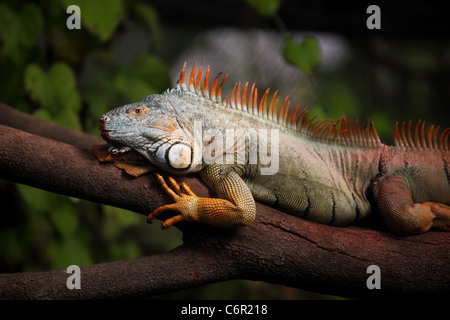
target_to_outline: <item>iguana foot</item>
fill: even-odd
[[[162,187],[175,203],[169,204],[158,208],[148,215],[147,222],[150,222],[158,216],[161,212],[172,211],[179,212],[180,214],[168,219],[163,222],[162,227],[164,229],[171,226],[180,221],[192,221],[205,223],[217,227],[233,227],[246,225],[252,222],[255,216],[256,211],[253,197],[245,184],[235,172],[229,172],[222,176],[218,174],[209,176],[215,182],[211,185],[216,185],[216,192],[220,198],[215,198],[197,197],[185,183],[178,185],[176,181],[170,177],[168,178],[171,188],[167,185],[164,179],[161,175],[157,174],[157,178]]]
[[[162,223],[162,229],[167,228],[178,222],[185,220],[188,221],[196,221],[196,209],[199,198],[191,190],[185,183],[181,183],[181,188],[174,179],[168,176],[168,179],[172,188],[167,185],[164,179],[160,174],[156,174],[157,179],[162,187],[175,203],[165,205],[158,208],[148,215],[147,222],[151,223],[160,213],[168,211],[174,211],[182,213],[166,220]]]

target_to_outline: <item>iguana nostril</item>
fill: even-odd
[[[110,122],[110,117],[109,117],[105,115],[101,118],[100,117],[99,124],[99,130],[104,130],[104,127],[106,123]]]
[[[101,124],[102,123],[106,123],[110,121],[110,117],[105,115],[100,119]]]

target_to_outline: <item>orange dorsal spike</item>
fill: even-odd
[[[196,66],[194,62],[193,68],[191,72],[191,73],[189,81],[189,91],[191,92],[195,92],[195,82]]]
[[[284,115],[285,111],[287,112],[286,108],[286,104],[289,97],[290,96],[286,96],[286,97],[282,105],[279,116],[278,123],[284,124],[283,123]]]
[[[362,141],[365,146],[367,146],[367,144],[369,140],[369,131],[368,126],[366,121],[366,124],[362,132],[362,139],[363,137]]]
[[[433,137],[433,144],[435,149],[438,148],[437,135],[438,131],[440,127],[441,126],[437,126],[437,128],[435,130]]]
[[[419,135],[418,130],[421,120],[419,120],[416,126],[415,131],[415,145],[418,147],[420,147]]]
[[[328,123],[329,124],[324,124],[324,126],[321,130],[319,134],[320,135],[319,137],[324,139],[328,139],[333,136],[331,134],[332,129],[332,125]]]
[[[398,123],[397,121],[394,127],[394,133],[393,135],[394,145],[397,146],[399,145],[398,139],[397,138],[399,134],[398,131]]]
[[[248,100],[248,110],[252,112],[253,114],[253,98],[255,86],[255,84],[254,82],[250,91],[249,99]]]
[[[340,132],[341,133],[346,132],[347,130],[347,122],[345,118],[345,116],[342,116],[336,123],[336,125],[340,123],[341,123]]]
[[[410,147],[407,140],[405,133],[405,122],[403,122],[402,125],[402,133],[401,135],[403,144],[405,145],[403,146]]]
[[[210,66],[208,66],[207,69],[205,77],[203,82],[202,91],[204,97],[208,98],[210,97],[209,92],[209,82]]]
[[[339,136],[339,132],[337,128],[337,124],[339,123],[332,122],[331,127],[332,125],[331,131],[334,138],[340,137]]]
[[[274,119],[273,116],[274,102],[278,92],[277,90],[273,95],[272,98],[268,111],[268,114],[267,115],[269,120],[273,120]],[[277,100],[278,102],[278,99]],[[275,110],[276,112],[276,109]]]
[[[423,148],[426,148],[427,147],[425,139],[424,129],[425,121],[423,122],[422,123],[420,136],[421,138],[421,144]]]
[[[258,113],[259,116],[265,118],[266,114],[266,110],[267,108],[266,104],[267,98],[270,88],[268,88],[265,92],[260,102]],[[264,114],[263,112],[264,110]]]
[[[374,142],[377,144],[381,144],[381,142],[377,132],[376,129],[375,125],[373,120],[371,120],[372,128],[372,135],[374,139]]]
[[[305,108],[305,109],[302,110],[299,116],[296,124],[296,128],[298,131],[302,129],[303,125],[303,122],[304,118],[309,111],[309,110]],[[297,106],[300,107],[300,106],[301,105]]]
[[[342,130],[348,134],[351,134],[352,132],[352,125],[351,127],[352,120],[350,119],[347,120],[344,116],[343,119],[341,129]]]
[[[288,113],[290,104],[290,101],[288,101],[285,109],[284,115],[283,124],[287,126]]]
[[[316,115],[311,118],[305,121],[303,128],[302,127],[302,132],[306,134],[311,135],[310,126],[315,123],[315,119],[317,118],[317,115]]]
[[[220,103],[221,103],[222,100],[221,95],[222,88],[228,76],[228,75],[229,74],[225,75],[221,82],[219,86],[218,85],[217,93],[216,98],[217,96],[217,102]]]
[[[320,128],[330,120],[331,119],[322,119],[324,120],[320,120],[314,121],[314,122],[309,128],[309,129],[312,133],[314,135],[320,132]]]
[[[448,128],[444,131],[448,131],[445,136],[442,150],[450,150],[449,142],[448,140],[450,133],[450,129]]]
[[[347,121],[343,116],[343,120],[341,124],[341,129],[340,134],[344,135],[342,136],[348,139],[348,142],[352,143],[355,142],[352,134],[351,119],[350,119]]]
[[[235,100],[235,92],[237,84],[238,83],[236,83],[232,90],[230,98],[230,104],[231,108],[236,109]]]
[[[432,133],[433,133],[434,125],[432,125],[428,132],[427,139],[428,146],[429,148],[433,148]]]
[[[185,61],[184,63],[181,72],[179,80],[178,80],[177,84],[179,87],[180,88],[185,91],[187,90],[185,82],[185,75],[186,67],[187,63]]]
[[[277,97],[277,99],[275,101],[275,105],[273,111],[273,121],[278,122],[277,112],[278,108],[279,97]]]
[[[236,95],[236,103],[237,109],[242,111],[241,98],[241,92],[240,94],[241,88],[241,82],[239,82],[238,85]]]
[[[295,116],[297,112],[300,107],[300,105],[298,105],[292,112],[289,117],[287,123],[288,127],[292,129],[293,129],[293,119]]]
[[[296,130],[298,130],[300,127],[299,123],[300,117],[301,117],[304,110],[302,110],[298,116],[293,117],[293,124]],[[298,105],[298,109],[300,106],[301,105]]]
[[[324,132],[326,132],[326,128],[331,124],[327,123],[331,120],[330,119],[326,119],[324,120],[316,121],[310,129],[312,133],[313,136],[318,136],[316,137],[321,138],[325,137]]]
[[[201,64],[200,66],[195,83],[195,91],[196,93],[201,95],[202,94],[201,89],[201,79],[203,68]]]
[[[213,81],[213,83],[211,89],[211,100],[214,102],[218,101],[217,100],[216,93],[217,89],[217,85],[219,77],[220,77],[221,73],[219,73]]]
[[[242,99],[242,103],[243,111],[248,112],[247,101],[246,101],[248,85],[248,82],[246,82],[246,85],[245,83]]]
[[[354,128],[353,129],[354,135],[357,142],[357,143],[361,143],[362,141],[361,133],[359,125],[359,119],[356,119],[356,123]]]
[[[444,130],[441,134],[439,140],[439,149],[443,150],[444,148],[444,136],[446,132],[450,130],[450,128],[448,128]]]
[[[254,99],[253,106],[253,113],[254,115],[258,115],[258,110],[257,99],[258,91],[256,87],[255,89]]]
[[[412,139],[411,132],[411,128],[412,122],[411,119],[408,125],[407,133],[408,137],[406,138],[408,138],[408,142],[410,146],[410,147],[414,147],[415,146],[413,141]]]

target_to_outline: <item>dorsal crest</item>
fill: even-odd
[[[398,122],[397,122],[394,128],[394,144],[398,146],[410,148],[424,148],[437,149],[449,151],[450,149],[450,143],[449,139],[450,133],[450,127],[443,130],[438,139],[439,126],[435,127],[433,124],[429,129],[427,134],[425,134],[425,121],[419,120],[415,126],[414,135],[414,141],[411,132],[411,120],[409,123],[405,134],[405,122],[402,123],[401,132],[400,134],[399,127]],[[422,122],[422,125],[419,124]]]
[[[244,112],[260,118],[268,120],[283,126],[288,129],[321,141],[346,145],[373,147],[383,146],[378,135],[373,121],[369,121],[361,130],[358,118],[353,122],[343,117],[336,122],[332,119],[318,120],[315,116],[310,118],[306,116],[309,111],[306,107],[299,112],[300,104],[289,113],[290,102],[289,95],[285,97],[279,110],[278,106],[280,101],[277,90],[270,98],[268,88],[263,94],[258,103],[258,91],[253,82],[249,91],[249,82],[242,86],[240,81],[234,85],[230,98],[222,97],[222,88],[228,75],[225,75],[219,83],[222,73],[218,74],[214,79],[210,90],[209,85],[210,66],[206,68],[206,73],[202,81],[203,68],[201,64],[197,70],[195,62],[186,85],[186,62],[184,62],[179,80],[177,81],[176,88],[182,91],[194,93],[219,105]],[[433,130],[433,125],[428,133],[427,139],[425,139],[424,128],[424,121],[419,134],[418,130],[421,120],[416,126],[414,142],[412,139],[410,130],[411,122],[409,124],[406,136],[404,130],[405,122],[402,126],[402,134],[399,134],[398,122],[394,129],[394,142],[396,146],[411,148],[434,148],[442,150],[450,150],[449,142],[450,128],[445,129],[441,134],[438,143],[437,136],[439,127]],[[266,103],[270,99],[270,104]]]

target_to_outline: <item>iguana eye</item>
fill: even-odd
[[[147,113],[149,111],[147,107],[138,107],[136,108],[135,108],[130,111],[131,115],[137,115],[137,116]]]
[[[167,163],[173,168],[179,170],[183,170],[187,169],[191,166],[192,158],[192,151],[191,147],[182,143],[178,143],[173,145],[167,150],[166,157]]]

